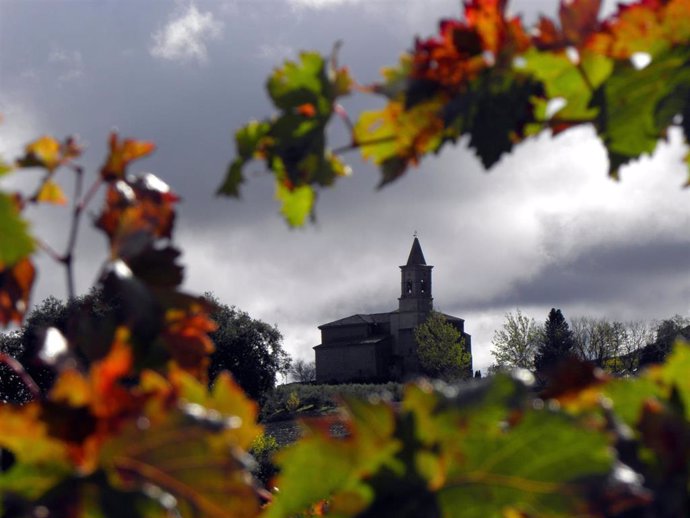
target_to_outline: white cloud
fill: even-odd
[[[48,62],[57,68],[57,79],[58,83],[63,83],[73,81],[79,79],[84,76],[84,67],[82,55],[80,51],[70,51],[54,45],[48,57]]]
[[[196,61],[200,63],[208,62],[207,41],[220,37],[223,25],[221,21],[216,20],[211,12],[201,12],[191,3],[188,9],[178,17],[172,18],[166,26],[152,35],[153,44],[150,49],[150,54],[154,57],[168,60],[187,61]]]

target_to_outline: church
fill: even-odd
[[[316,383],[377,382],[406,379],[420,373],[420,366],[416,352],[417,346],[414,336],[414,329],[425,321],[433,309],[432,286],[432,266],[426,263],[419,240],[415,235],[411,250],[406,264],[401,267],[401,291],[397,309],[391,312],[368,314],[357,314],[318,326],[321,332],[321,344],[315,346]],[[464,319],[444,314],[448,323],[453,324],[463,335],[466,349],[471,355],[471,337],[464,332]]]

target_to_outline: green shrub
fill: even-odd
[[[277,474],[278,470],[272,460],[273,455],[280,447],[275,437],[265,434],[261,434],[253,441],[249,449],[249,453],[253,456],[256,461],[256,466],[252,471],[256,478],[261,481],[263,485],[267,487],[270,480]]]

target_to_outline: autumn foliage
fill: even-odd
[[[281,472],[267,491],[251,477],[248,450],[260,433],[256,406],[227,374],[221,374],[209,392],[207,382],[208,358],[215,348],[207,335],[215,329],[208,300],[180,291],[183,270],[173,240],[177,195],[155,175],[130,173],[133,164],[153,151],[153,143],[111,136],[102,169],[90,176],[77,163],[83,151],[75,140],[44,136],[31,143],[12,165],[0,163],[0,176],[35,167],[44,172],[34,193],[0,192],[0,324],[22,323],[36,276],[31,257],[40,249],[65,267],[67,286],[73,295],[73,260],[82,214],[102,190],[105,196],[94,223],[108,241],[107,258],[98,282],[105,296],[121,302],[110,317],[93,321],[78,313],[64,335],[51,327],[30,358],[52,370],[54,382],[43,392],[14,358],[0,356],[34,395],[27,405],[0,404],[0,513],[4,516],[120,516],[279,517],[322,515],[345,517],[529,517],[610,516],[670,518],[690,515],[690,346],[679,342],[667,362],[629,379],[609,379],[588,364],[572,363],[539,394],[526,370],[459,387],[423,382],[407,385],[401,404],[345,397],[340,414],[304,422],[304,438],[276,455]],[[652,150],[674,125],[690,139],[690,0],[644,0],[621,8],[607,20],[598,19],[599,2],[592,0],[562,1],[557,21],[542,18],[529,32],[500,0],[474,0],[466,3],[464,19],[441,22],[439,35],[418,42],[375,85],[359,86],[335,60],[311,52],[275,71],[266,85],[280,115],[242,127],[236,134],[237,153],[220,192],[237,196],[247,162],[260,158],[275,175],[283,212],[290,224],[301,224],[313,210],[314,186],[327,186],[349,171],[337,154],[355,147],[382,169],[382,184],[394,180],[427,155],[464,136],[487,168],[517,144],[542,130],[557,132],[592,123],[608,151],[612,176],[625,163]],[[71,228],[62,254],[31,233],[22,211],[32,203],[70,204],[55,178],[73,174],[77,191],[71,201]],[[352,122],[337,100],[356,89],[383,95],[386,105]],[[327,148],[326,129],[335,114],[351,128],[351,142],[338,151]]]
[[[463,19],[441,20],[438,34],[426,39],[418,38],[395,66],[382,68],[380,81],[364,85],[352,79],[346,67],[338,66],[336,50],[329,59],[308,51],[274,71],[266,86],[279,115],[250,123],[236,132],[236,156],[218,193],[238,197],[244,169],[251,159],[262,160],[276,179],[277,197],[286,220],[293,225],[302,224],[313,212],[317,187],[328,186],[350,170],[336,155],[355,149],[381,169],[381,186],[398,178],[426,156],[463,139],[488,170],[522,141],[545,131],[556,134],[585,124],[594,127],[609,157],[609,175],[618,179],[620,167],[644,154],[652,153],[671,128],[678,127],[690,141],[690,44],[690,0],[644,0],[621,6],[603,21],[599,16],[601,0],[561,1],[557,20],[542,16],[533,27],[526,27],[519,16],[510,16],[506,0],[466,0]],[[353,122],[339,101],[355,91],[382,96],[383,108],[361,113]],[[327,127],[334,115],[345,121],[351,141],[333,150],[327,146]],[[690,169],[690,153],[684,158]]]

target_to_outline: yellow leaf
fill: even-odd
[[[63,372],[58,378],[52,388],[49,395],[49,399],[53,401],[66,403],[71,406],[76,407],[89,405],[91,398],[91,387],[89,381],[79,372],[75,369],[70,369]]]
[[[51,179],[44,182],[39,191],[37,197],[37,202],[49,203],[59,205],[65,205],[68,201],[61,188],[58,184]]]
[[[34,166],[41,166],[46,168],[51,171],[55,169],[60,163],[60,144],[55,138],[48,136],[44,136],[27,145],[25,149],[27,158],[29,163]]]

